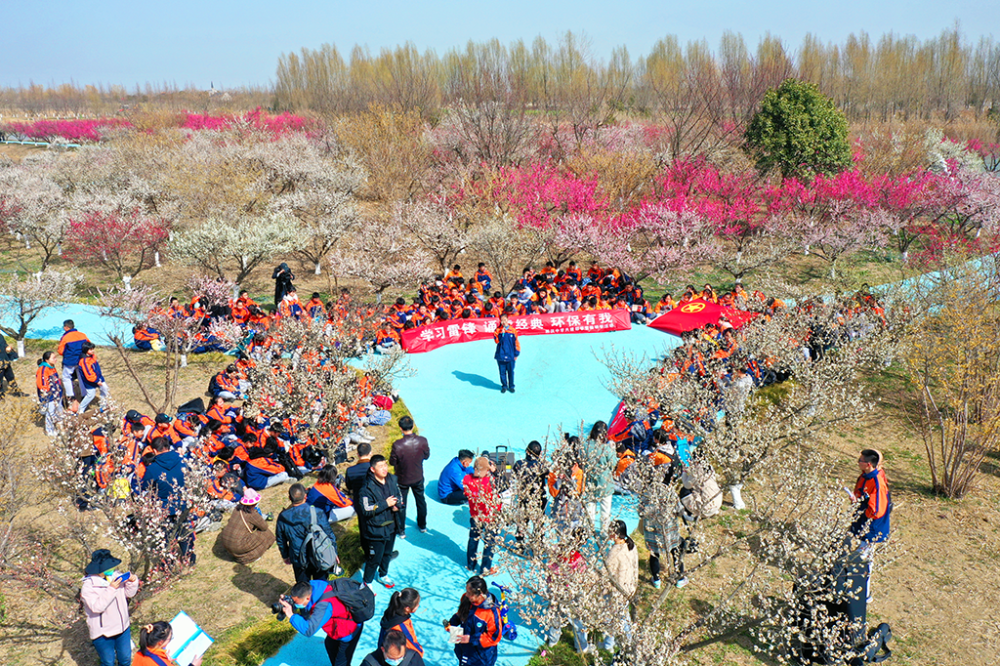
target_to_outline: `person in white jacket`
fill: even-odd
[[[116,567],[121,564],[121,560],[112,556],[109,550],[101,549],[93,552],[91,562],[86,566],[81,592],[81,600],[85,611],[90,637],[99,657],[101,666],[115,666],[116,658],[118,666],[131,666],[132,658],[128,600],[138,594],[139,580],[134,574],[117,572]]]
[[[609,600],[615,612],[619,613],[624,631],[630,634],[628,603],[637,590],[639,569],[638,560],[638,551],[634,542],[629,536],[626,523],[620,519],[611,522],[610,533],[613,543],[605,562],[610,577],[616,585]],[[613,634],[606,634],[603,643],[603,648],[609,652],[614,651],[615,641]]]

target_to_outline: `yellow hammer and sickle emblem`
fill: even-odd
[[[681,307],[681,312],[686,313],[696,313],[702,311],[705,307],[705,303],[691,303],[685,305]]]

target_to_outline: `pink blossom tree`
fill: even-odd
[[[127,282],[155,264],[157,255],[167,244],[172,223],[163,218],[144,216],[136,209],[129,212],[116,212],[92,210],[71,218],[64,238],[64,255],[67,260],[84,265],[99,266],[114,272],[119,278]]]

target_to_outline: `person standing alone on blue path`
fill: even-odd
[[[515,393],[514,376],[515,361],[520,352],[520,347],[517,330],[510,324],[508,313],[503,313],[500,318],[500,325],[494,332],[494,341],[496,345],[496,351],[494,357],[498,365],[501,384],[501,393],[506,393],[509,389],[510,393]]]

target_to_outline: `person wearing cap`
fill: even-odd
[[[219,541],[228,553],[240,564],[246,565],[259,559],[271,546],[275,541],[275,535],[270,531],[265,519],[256,508],[262,498],[255,490],[248,488],[242,498],[236,506],[227,524],[220,533]]]
[[[122,561],[112,556],[109,550],[101,549],[93,552],[91,561],[86,567],[80,597],[86,617],[89,634],[102,666],[114,666],[117,659],[118,666],[130,666],[132,662],[129,609],[127,599],[134,597],[138,592],[139,582],[135,575],[127,572],[119,573],[115,569]]]

